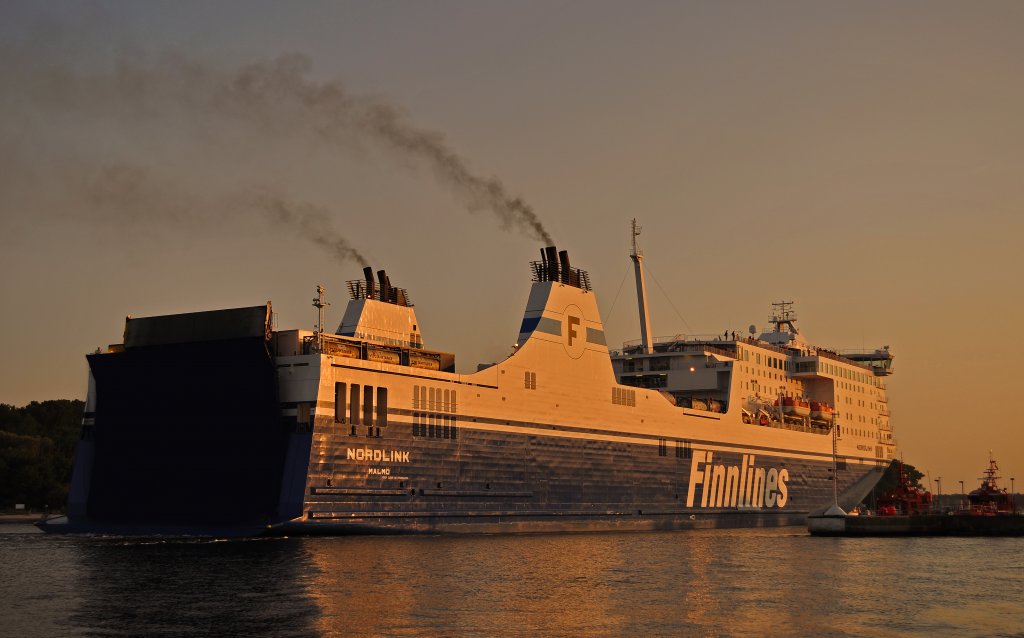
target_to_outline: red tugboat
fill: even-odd
[[[879,516],[899,516],[925,514],[932,509],[932,497],[931,493],[922,489],[916,485],[912,484],[902,462],[897,460],[899,475],[897,486],[893,489],[886,492],[877,499],[877,511]]]
[[[1015,507],[1012,495],[1004,488],[1000,488],[997,483],[997,479],[1002,478],[996,475],[999,469],[996,461],[992,456],[990,451],[989,466],[980,479],[981,483],[980,487],[970,492],[968,496],[969,508],[961,513],[976,516],[1010,515],[1015,513]]]

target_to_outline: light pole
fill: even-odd
[[[965,509],[964,502],[965,498],[964,491],[964,482],[963,480],[959,480],[959,482],[961,486],[961,497],[960,508],[961,510]]]
[[[934,480],[937,484],[936,505],[939,512],[941,512],[941,506],[940,502],[941,496],[941,476]]]

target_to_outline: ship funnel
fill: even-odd
[[[423,341],[411,299],[406,289],[393,286],[384,268],[377,272],[375,281],[373,270],[367,266],[363,270],[364,278],[348,281],[347,286],[351,298],[337,332],[341,336],[352,337],[374,343],[392,346],[423,349]]]

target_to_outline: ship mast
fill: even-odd
[[[838,456],[838,441],[839,419],[837,415],[832,426],[832,476],[834,503],[834,507],[839,509],[838,498],[838,464],[837,460]]]
[[[317,292],[317,297],[313,299],[312,305],[318,309],[318,321],[314,335],[318,352],[323,352],[323,337],[324,315],[324,308],[331,305],[330,303],[325,301],[324,296],[326,290],[322,285],[318,285],[316,290]]]
[[[643,353],[653,353],[652,337],[647,302],[646,288],[642,263],[643,257],[637,245],[637,237],[642,231],[635,218],[632,221],[632,249],[630,256],[634,264],[641,333],[641,341]]]

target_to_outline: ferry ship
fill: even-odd
[[[610,351],[588,273],[570,264],[568,253],[547,246],[530,266],[531,283],[515,351],[504,360],[468,373],[456,372],[453,354],[427,348],[411,297],[381,270],[346,283],[351,298],[336,332],[324,331],[325,290],[312,301],[320,313],[316,330],[275,330],[271,305],[126,320],[123,342],[89,355],[89,389],[80,442],[76,452],[67,516],[40,524],[45,531],[201,535],[555,532],[803,525],[809,515],[838,501],[851,508],[873,488],[895,452],[885,392],[893,358],[887,347],[869,352],[842,353],[809,345],[798,328],[791,302],[777,303],[764,333],[653,338],[649,324],[643,263],[634,220],[632,257],[642,338]]]

